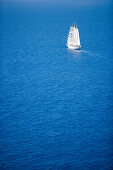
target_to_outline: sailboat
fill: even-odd
[[[76,50],[81,48],[80,42],[79,31],[77,27],[77,24],[75,28],[75,23],[74,26],[71,26],[69,32],[68,39],[67,40],[67,44],[65,45],[67,45],[69,49],[75,49]]]

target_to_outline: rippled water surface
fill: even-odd
[[[112,143],[113,132],[112,128],[113,118],[113,83],[112,79],[113,61],[113,57],[112,52],[113,48],[112,17],[111,5],[85,6],[56,7],[43,7],[38,4],[6,4],[2,3],[1,14],[1,25],[0,29],[1,43],[0,47],[1,51],[0,61],[1,65],[0,81],[1,86],[0,109],[0,169],[11,170],[26,170],[30,169],[37,170],[54,170],[58,169],[65,170],[85,170],[89,169],[94,170],[108,170],[112,169],[113,150]],[[71,51],[67,49],[66,44],[69,27],[76,21],[80,32],[81,43],[82,47],[80,51]]]

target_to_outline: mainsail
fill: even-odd
[[[81,45],[80,47],[80,42],[79,31],[77,27],[75,29],[75,25],[74,27],[72,26],[71,25],[69,32],[67,43],[67,46],[70,48],[75,48],[75,50],[78,46],[80,49]]]

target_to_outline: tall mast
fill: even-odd
[[[75,26],[75,21],[74,23],[74,28]]]

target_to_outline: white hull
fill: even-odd
[[[81,45],[67,45],[69,49],[77,50],[81,48]]]

